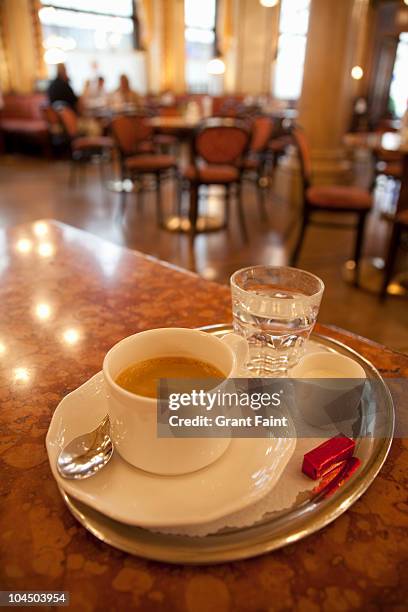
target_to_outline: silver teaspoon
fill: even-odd
[[[113,445],[110,436],[110,428],[109,417],[105,416],[103,420],[95,430],[79,436],[70,442],[60,453],[57,460],[57,468],[60,475],[65,478],[70,479],[83,479],[88,478],[94,475],[107,464],[113,453]]]

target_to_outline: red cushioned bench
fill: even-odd
[[[42,149],[44,153],[48,155],[50,151],[50,143],[48,127],[46,122],[43,117],[41,107],[48,102],[45,95],[40,93],[33,93],[31,94],[8,94],[4,95],[4,105],[0,112],[0,131],[4,139],[8,140],[9,135],[14,149],[21,150],[27,142],[33,143],[39,145]]]

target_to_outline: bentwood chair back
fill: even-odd
[[[74,110],[67,105],[63,103],[56,102],[52,105],[52,109],[56,112],[60,120],[64,130],[70,139],[76,138],[79,134],[79,122],[78,117]]]
[[[249,146],[249,153],[260,154],[265,151],[270,140],[274,129],[274,122],[272,118],[268,116],[258,116],[253,119],[251,133],[251,138]]]
[[[242,235],[246,241],[247,234],[241,194],[242,162],[248,148],[250,133],[245,122],[229,118],[210,118],[202,123],[197,130],[193,143],[194,163],[187,167],[182,169],[182,178],[189,184],[190,192],[190,209],[189,213],[191,233],[195,236],[198,214],[198,201],[199,189],[201,185],[224,185],[226,193],[226,222],[228,221],[230,204],[231,189],[235,184],[237,197],[238,214]]]
[[[245,153],[249,142],[249,132],[244,122],[227,118],[211,118],[202,123],[197,132],[194,144],[195,154],[196,158],[200,158],[208,164],[221,165],[235,165],[241,160]]]
[[[50,130],[57,128],[55,127],[60,127],[60,119],[58,114],[52,106],[46,104],[41,107],[41,111],[44,118]]]
[[[49,139],[46,147],[46,153],[51,158],[58,148],[65,148],[67,144],[67,135],[62,125],[58,114],[52,106],[47,104],[41,105],[41,114],[47,125]]]
[[[131,116],[123,115],[112,118],[111,125],[111,130],[117,144],[121,156],[125,158],[140,152],[140,147],[141,143],[149,141],[152,137],[153,133],[153,128],[149,125],[147,116],[139,115]]]
[[[310,147],[303,129],[298,126],[294,128],[292,134],[294,139],[299,153],[299,159],[303,185],[305,190],[311,185],[312,177],[312,161]]]
[[[269,184],[266,171],[268,156],[268,146],[275,127],[274,121],[271,117],[264,115],[258,115],[249,122],[251,134],[247,155],[243,161],[244,178],[254,184],[256,188],[260,217],[262,222],[266,222],[268,217],[266,203],[266,191],[265,187]]]
[[[104,163],[110,161],[113,142],[111,138],[104,136],[82,136],[80,132],[79,118],[75,112],[67,105],[61,102],[57,102],[52,105],[53,110],[57,113],[62,127],[69,140],[71,152],[71,169],[70,182],[73,183],[80,164],[85,169],[87,163],[92,161],[93,159],[99,162],[100,177],[103,185],[104,181]]]

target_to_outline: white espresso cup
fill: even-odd
[[[196,471],[216,461],[226,450],[230,443],[230,438],[158,438],[157,433],[157,400],[129,392],[118,385],[115,381],[120,372],[137,362],[159,357],[172,356],[188,357],[210,363],[223,373],[226,378],[234,377],[247,359],[248,349],[246,339],[231,333],[220,339],[200,330],[180,328],[160,328],[141,332],[124,339],[111,348],[105,357],[103,364],[103,371],[108,400],[108,411],[111,427],[111,436],[116,451],[129,463],[145,471],[163,475],[175,475]]]

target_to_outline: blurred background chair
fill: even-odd
[[[259,115],[253,119],[251,125],[251,137],[246,157],[243,160],[242,167],[244,171],[243,179],[251,181],[255,184],[257,190],[257,194],[260,217],[262,221],[267,221],[267,210],[265,202],[265,193],[268,182],[264,176],[265,172],[268,150],[268,145],[274,129],[274,123],[272,117]]]
[[[85,168],[87,163],[97,162],[100,170],[100,176],[102,183],[104,180],[104,163],[111,161],[111,155],[114,144],[112,138],[104,136],[91,136],[81,135],[79,120],[75,112],[68,105],[57,102],[52,105],[52,109],[57,113],[70,147],[71,155],[71,171],[70,182],[73,182],[80,166]]]
[[[51,105],[43,104],[41,108],[42,115],[46,123],[48,128],[49,140],[51,149],[50,153],[57,154],[61,151],[66,153],[65,149],[69,144],[69,140],[63,127],[59,116],[55,109]]]
[[[156,153],[154,149],[153,136],[153,129],[149,124],[147,118],[140,116],[118,116],[111,121],[111,131],[118,149],[121,176],[122,182],[126,179],[138,182],[139,206],[143,205],[144,186],[142,180],[146,175],[153,176],[155,181],[156,197],[156,208],[157,224],[161,227],[163,220],[161,187],[163,179],[177,172],[177,165],[176,158],[167,154]],[[126,189],[121,190],[121,209],[123,214],[126,204]]]
[[[387,295],[387,288],[391,281],[395,266],[397,255],[402,242],[403,235],[408,234],[408,209],[396,215],[395,217],[387,254],[383,282],[380,295],[381,300],[385,299]]]
[[[371,186],[371,191],[373,192],[379,184],[379,177],[384,176],[387,181],[392,181],[392,199],[391,210],[386,211],[392,214],[395,212],[395,208],[398,197],[399,189],[403,171],[402,162],[402,154],[398,151],[391,151],[380,148],[373,150],[373,178]]]
[[[197,230],[197,223],[199,204],[199,190],[202,185],[223,185],[225,189],[225,222],[228,223],[230,214],[230,202],[233,188],[235,185],[239,222],[243,240],[248,241],[248,235],[245,220],[242,198],[242,178],[243,170],[242,163],[249,143],[250,132],[244,121],[228,118],[212,118],[203,122],[198,129],[193,142],[193,163],[180,170],[183,182],[188,185],[190,196],[189,208],[190,230],[193,238]]]
[[[293,131],[293,136],[298,149],[301,170],[302,190],[302,201],[303,205],[301,227],[291,260],[292,265],[296,265],[301,250],[306,229],[310,223],[322,223],[313,219],[314,213],[322,212],[336,214],[342,213],[355,215],[357,219],[354,249],[355,272],[354,283],[358,285],[359,266],[362,250],[366,217],[372,206],[372,197],[369,191],[354,186],[340,185],[319,185],[315,186],[311,185],[312,170],[310,149],[304,131],[297,126]],[[338,222],[332,225],[339,227]]]

